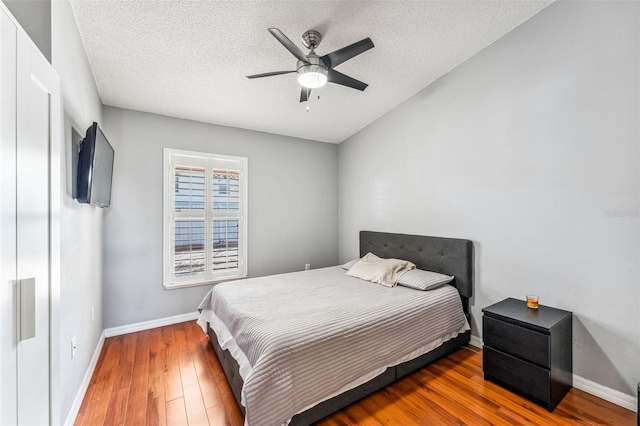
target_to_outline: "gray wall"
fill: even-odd
[[[52,419],[54,424],[62,424],[68,416],[103,330],[102,313],[102,235],[103,213],[100,209],[79,203],[72,199],[71,167],[72,126],[83,135],[92,122],[102,120],[102,105],[75,21],[70,3],[66,0],[56,0],[52,6],[52,64],[61,79],[64,108],[64,150],[61,167],[64,185],[61,206],[61,255],[60,334],[61,420]],[[78,347],[76,357],[71,358],[71,340],[74,336]],[[93,322],[91,322],[91,307],[95,309]]]
[[[476,250],[476,276],[473,309],[473,335],[480,335],[481,308],[510,296],[522,299],[526,293],[538,294],[542,304],[574,311],[574,373],[584,378],[634,396],[636,382],[640,381],[639,202],[639,111],[640,2],[557,2],[343,143],[339,147],[340,261],[357,256],[358,230],[366,229],[474,239]]]
[[[39,49],[51,63],[52,58],[52,4],[51,0],[1,0],[7,7]]]
[[[313,268],[337,264],[338,239],[337,234],[337,145],[201,123],[111,107],[104,107],[104,131],[115,150],[115,160],[111,208],[105,210],[104,271],[104,289],[105,327],[112,327],[195,311],[210,285],[165,291],[162,282],[162,181],[163,147],[248,157],[249,174],[248,251],[249,275],[253,277],[304,269],[304,263],[310,263]]]

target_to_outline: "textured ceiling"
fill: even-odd
[[[73,8],[103,104],[211,123],[335,143],[341,142],[422,89],[547,6],[552,1],[362,1],[354,2],[296,1],[100,1],[72,0]],[[336,70],[369,84],[364,92],[329,83],[319,91],[320,99],[311,96],[309,113],[299,101],[300,90],[294,74],[250,80],[244,76],[263,72],[295,69],[296,59],[266,30],[270,27],[279,28],[306,53],[299,39],[306,29],[317,29],[324,37],[316,53],[322,55],[368,37],[375,43],[374,48],[338,66]]]

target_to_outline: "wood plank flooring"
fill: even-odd
[[[222,369],[205,335],[195,322],[187,322],[106,339],[98,363],[76,420],[75,425],[219,425],[242,426],[243,418],[224,376]],[[637,414],[573,388],[552,413],[483,379],[481,351],[473,347],[461,349],[321,421],[321,426],[366,425],[630,425],[636,425]]]

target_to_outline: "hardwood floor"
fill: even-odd
[[[224,376],[220,365],[204,333],[193,321],[107,339],[75,423],[79,425],[243,425],[243,418]],[[573,388],[552,413],[483,379],[481,351],[473,347],[461,349],[321,421],[322,426],[347,425],[539,425],[635,425],[637,414]]]

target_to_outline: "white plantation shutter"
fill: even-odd
[[[174,165],[170,173],[173,186],[173,212],[169,216],[174,218],[170,225],[171,233],[171,241],[173,264],[173,272],[176,277],[192,277],[205,275],[205,256],[204,252],[205,232],[205,167],[193,165],[188,166]]]
[[[240,176],[239,171],[226,169],[214,169],[211,175],[212,181],[212,207],[214,212],[213,227],[213,245],[212,262],[213,270],[217,271],[238,268],[238,247],[240,212]]]
[[[247,182],[247,158],[165,149],[164,232],[164,285],[169,288],[207,283],[220,280],[247,276],[246,252],[247,230],[246,212]]]

